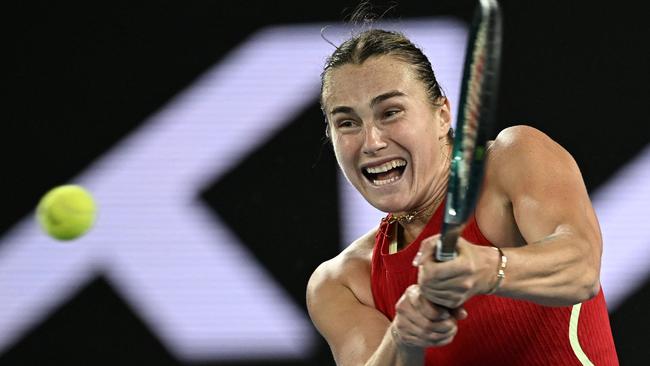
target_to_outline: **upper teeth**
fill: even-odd
[[[369,173],[376,174],[386,172],[394,168],[404,166],[407,164],[404,160],[393,160],[388,162],[387,162],[378,166],[371,167],[367,167],[366,170]]]

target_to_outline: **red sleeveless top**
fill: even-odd
[[[482,365],[602,365],[619,365],[611,332],[605,300],[602,289],[596,297],[581,304],[563,307],[551,307],[539,305],[532,302],[490,295],[476,295],[463,304],[469,315],[467,319],[458,322],[459,330],[452,343],[441,347],[431,347],[426,350],[426,365]],[[422,232],[414,242],[396,254],[388,254],[388,247],[391,241],[390,224],[383,220],[376,236],[371,268],[371,287],[376,308],[392,320],[395,315],[395,305],[407,287],[416,283],[418,270],[411,263],[418,250],[423,239],[439,233],[442,221],[443,204],[441,205]],[[477,245],[491,245],[479,229],[473,216],[463,232],[462,237]]]

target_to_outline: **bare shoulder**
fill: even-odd
[[[524,177],[535,179],[558,170],[566,171],[567,167],[570,171],[578,171],[575,161],[568,151],[543,132],[533,127],[522,125],[518,125],[502,130],[488,148],[487,168],[486,174],[492,183],[503,182],[525,182]],[[515,175],[520,179],[512,180]]]
[[[370,267],[376,229],[375,228],[354,242],[337,256],[321,264],[312,274],[307,287],[307,308],[312,322],[329,344],[337,364],[354,365],[365,363],[379,346],[391,321],[375,308],[371,293],[370,276]]]
[[[505,128],[499,133],[494,141],[489,145],[488,152],[489,159],[496,160],[506,159],[510,160],[517,159],[543,158],[549,155],[571,157],[564,148],[545,133],[533,127],[524,125],[519,125]]]
[[[547,195],[552,194],[560,198],[568,187],[577,187],[571,194],[584,189],[584,184],[578,168],[573,158],[565,149],[543,132],[530,126],[519,125],[504,129],[488,147],[485,176],[480,197],[477,203],[476,214],[477,221],[485,237],[493,243],[511,243],[515,245],[523,245],[526,241],[515,217],[515,207],[522,208],[524,203],[543,202],[547,204],[553,201]]]
[[[374,228],[356,240],[335,257],[324,262],[316,268],[309,280],[307,288],[307,297],[308,303],[315,298],[319,296],[319,289],[325,286],[338,285],[343,286],[351,290],[354,295],[365,305],[372,305],[372,297],[370,291],[370,265],[374,243],[374,238],[378,228]]]

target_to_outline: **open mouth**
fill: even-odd
[[[406,161],[401,159],[397,159],[375,166],[362,168],[363,175],[373,184],[379,186],[392,183],[400,179],[407,165]]]

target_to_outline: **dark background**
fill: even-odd
[[[31,211],[44,191],[75,176],[193,81],[249,35],[265,26],[289,23],[338,22],[358,3],[338,0],[321,2],[213,1],[165,3],[97,2],[77,3],[24,3],[6,11],[8,43],[3,56],[9,60],[4,81],[2,174],[0,184],[4,195],[0,232],[6,231]],[[498,129],[525,122],[546,132],[570,151],[580,166],[591,193],[648,143],[649,132],[646,110],[649,98],[650,28],[642,17],[641,2],[625,1],[601,3],[586,1],[503,1],[504,43]],[[298,303],[304,307],[304,288],[309,275],[320,262],[338,253],[335,163],[330,148],[321,146],[322,118],[315,102],[275,138],[237,168],[200,194],[249,246]],[[1,356],[2,365],[78,363],[147,364],[180,365],[101,276]],[[642,340],[650,322],[644,311],[649,301],[650,289],[643,288],[610,315],[621,364],[650,364],[650,352]],[[465,21],[471,17],[474,2],[464,0],[403,2],[386,16],[412,17],[453,16]],[[264,244],[261,235],[246,229],[246,222],[258,221],[262,207],[278,207],[278,217],[266,220],[268,235],[281,237],[297,257],[280,259]],[[321,342],[310,359],[242,362],[207,360],[200,365],[332,365],[327,345]],[[292,202],[280,201],[279,195],[245,186],[258,169],[266,169],[267,178],[297,198]],[[322,227],[322,221],[331,222],[332,232],[322,234],[311,247],[300,246],[301,238]],[[321,210],[319,219],[290,214],[302,210]],[[241,188],[254,193],[234,199]],[[282,225],[296,227],[288,233],[277,229]],[[376,1],[377,9],[385,9],[388,3]]]

